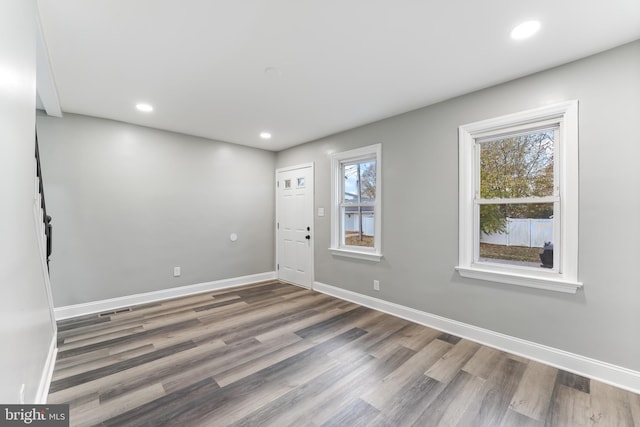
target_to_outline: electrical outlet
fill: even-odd
[[[379,280],[374,280],[373,282],[373,286],[374,290],[379,291],[380,289],[380,284]]]
[[[181,274],[181,267],[174,267],[173,276],[175,277],[179,277]]]

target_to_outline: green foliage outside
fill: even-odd
[[[553,194],[554,174],[553,130],[481,142],[480,147],[480,195],[482,199],[501,199],[528,198],[549,196]],[[485,204],[480,206],[480,230],[487,234],[505,232],[507,218],[550,218],[553,214],[553,203],[522,203],[520,204]]]

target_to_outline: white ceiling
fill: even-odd
[[[240,0],[38,0],[41,26],[62,111],[101,117],[271,150],[279,150],[532,73],[640,39],[640,0],[521,0]],[[522,41],[510,40],[509,33],[516,24],[529,19],[541,20],[542,28],[535,37]],[[153,104],[154,112],[143,114],[133,107],[142,101]],[[260,140],[259,133],[268,130],[274,137],[268,141]]]

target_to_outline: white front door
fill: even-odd
[[[313,279],[313,244],[314,240],[313,229],[313,164],[283,169],[279,169],[276,174],[277,184],[276,216],[277,238],[277,266],[278,278],[283,281],[311,288]]]

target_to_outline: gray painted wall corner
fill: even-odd
[[[640,170],[637,166],[640,150],[634,124],[640,116],[640,40],[575,62],[308,143],[278,153],[277,167],[316,161],[316,207],[331,208],[329,154],[382,142],[383,208],[383,261],[379,264],[334,257],[329,253],[330,217],[316,218],[315,280],[512,336],[640,371],[640,343],[632,337],[638,336],[640,287],[632,267],[640,257],[640,229],[622,218],[633,218],[640,208],[640,193],[631,190],[640,180]],[[571,99],[580,101],[580,241],[579,279],[584,282],[584,290],[572,295],[461,278],[454,270],[458,255],[458,126],[468,123]],[[381,280],[381,292],[373,292],[373,279]]]
[[[64,119],[38,115],[37,122],[48,197],[55,233],[51,268],[54,303],[58,307],[272,271],[274,267],[274,202],[273,171],[275,167],[275,154],[271,152],[107,120],[65,113]],[[181,266],[181,277],[173,277],[173,269]],[[236,232],[239,240],[232,242],[228,237]]]

